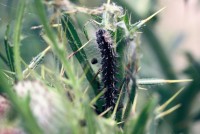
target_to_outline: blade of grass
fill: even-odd
[[[9,26],[8,24],[4,39],[4,43],[6,51],[7,58],[10,69],[12,72],[15,72],[14,62],[13,51],[13,46],[11,46],[11,45],[8,41],[8,34],[9,30]]]
[[[89,81],[92,87],[95,94],[97,95],[98,93],[98,86],[99,84],[97,78],[96,79],[92,79],[95,77],[95,74],[88,61],[84,50],[82,49],[82,44],[74,27],[71,21],[70,20],[69,15],[68,17],[66,14],[62,17],[61,21],[63,29],[66,33],[66,37],[68,40],[68,42],[73,51],[77,53],[75,55],[78,60],[80,64],[84,71],[86,67],[88,70],[89,71],[85,72],[87,80]],[[77,50],[81,49],[80,51]]]
[[[80,86],[76,83],[78,83],[75,72],[73,71],[72,66],[71,66],[69,61],[66,60],[66,51],[63,49],[61,49],[57,46],[59,46],[57,42],[55,43],[57,44],[52,44],[54,43],[49,40],[49,36],[47,37],[48,36],[43,36],[43,38],[47,43],[51,45],[51,49],[52,47],[53,49],[55,52],[55,53],[63,64],[63,66],[66,72],[68,77],[71,82],[73,89],[77,91],[79,90],[78,86]]]
[[[9,66],[9,63],[4,55],[0,53],[0,57],[4,63],[8,66]]]
[[[111,110],[111,107],[107,109],[97,116],[102,117]]]
[[[66,52],[63,48],[63,46],[61,49],[56,39],[56,37],[54,33],[50,27],[48,22],[47,15],[46,16],[44,6],[41,0],[35,0],[35,5],[38,15],[39,19],[40,17],[40,21],[41,21],[47,36],[43,36],[43,38],[50,46],[51,44],[51,47],[60,60],[62,62],[66,72],[69,78],[72,82],[73,87],[77,92],[79,89],[77,84],[77,80],[75,76],[76,76],[72,70],[72,69],[69,62],[66,59]]]
[[[122,113],[122,109],[120,109],[118,110],[121,99],[121,97],[123,93],[122,89],[123,85],[124,84],[122,84],[119,96],[115,106],[112,114],[110,118],[114,120],[115,120],[115,117],[117,121],[120,122],[121,122]],[[119,112],[119,110],[120,110],[120,111]]]
[[[16,77],[20,80],[24,79],[23,78],[22,70],[21,67],[21,63],[20,58],[21,60],[20,53],[20,37],[21,33],[22,21],[26,3],[26,0],[21,0],[18,2],[18,6],[16,12],[17,10],[16,17],[17,15],[16,20],[16,24],[14,28],[14,32],[15,31],[13,36],[14,40],[13,42],[14,44],[14,60],[16,72]]]
[[[85,116],[88,132],[90,134],[96,134],[97,132],[96,124],[95,123],[96,121],[95,116],[92,110],[88,104],[88,102],[86,103],[85,101],[84,106],[85,112]]]
[[[104,89],[96,96],[95,97],[95,98],[91,100],[90,104],[91,106],[95,104],[100,97],[104,94],[106,90]]]

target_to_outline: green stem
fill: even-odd
[[[78,82],[73,71],[72,72],[73,68],[72,70],[70,63],[66,60],[66,53],[64,49],[60,48],[59,47],[58,41],[57,43],[55,36],[56,37],[52,30],[47,22],[48,22],[47,19],[45,12],[45,10],[41,0],[35,0],[35,7],[37,8],[38,14],[39,17],[41,22],[42,22],[44,29],[45,30],[48,37],[50,41],[50,43],[49,43],[54,51],[55,51],[56,54],[63,64],[64,67],[67,74],[69,78],[72,82],[72,87],[73,85],[74,89],[75,89],[79,90],[78,89],[77,86],[78,88],[77,82]]]
[[[20,80],[24,79],[23,78],[20,60],[21,59],[20,56],[20,40],[22,21],[26,3],[26,0],[20,0],[18,4],[16,16],[17,16],[16,20],[16,24],[14,30],[14,57],[16,72],[16,77]]]

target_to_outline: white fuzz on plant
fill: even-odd
[[[0,121],[2,118],[3,117],[8,113],[10,106],[9,101],[4,97],[0,95]]]
[[[54,133],[58,133],[62,130],[67,129],[66,126],[66,120],[68,119],[65,119],[67,111],[66,110],[63,105],[63,97],[57,92],[50,88],[46,88],[43,84],[37,81],[23,81],[25,82],[20,82],[14,87],[17,94],[20,97],[24,98],[29,96],[30,100],[30,108],[34,117],[35,117],[39,125],[46,134]]]

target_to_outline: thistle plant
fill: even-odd
[[[33,58],[28,66],[20,55],[20,39],[23,15],[25,9],[26,1],[21,0],[18,5],[18,10],[14,37],[12,46],[8,38],[9,29],[8,28],[4,38],[7,57],[6,59],[9,66],[9,70],[1,70],[0,77],[0,93],[5,96],[6,100],[9,101],[12,108],[17,113],[11,118],[4,117],[6,121],[2,123],[14,122],[16,127],[23,131],[22,133],[42,134],[69,133],[132,133],[137,134],[148,133],[155,134],[157,128],[156,124],[160,119],[178,109],[182,104],[178,104],[166,110],[167,106],[180,94],[183,89],[181,89],[164,103],[159,106],[159,96],[156,94],[146,103],[140,111],[137,110],[138,100],[139,96],[137,92],[141,89],[141,85],[149,84],[185,82],[190,80],[141,79],[137,76],[140,67],[139,60],[139,52],[140,42],[138,37],[140,28],[165,8],[161,9],[146,19],[140,21],[135,23],[131,23],[131,18],[128,12],[124,11],[123,7],[109,1],[101,6],[93,9],[86,8],[78,6],[66,0],[49,2],[46,3],[47,8],[53,7],[55,11],[51,14],[53,18],[51,23],[45,11],[44,3],[40,0],[34,0],[34,7],[36,8],[37,16],[40,21],[41,25],[32,27],[32,30],[38,29],[42,29],[41,36],[44,42],[48,45],[46,49]],[[50,50],[57,59],[55,62],[58,72],[46,66],[44,62],[45,58]],[[81,23],[75,13],[83,13],[87,15],[87,22],[83,25],[81,30],[77,23]],[[12,109],[9,114],[13,114]]]

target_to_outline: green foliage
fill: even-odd
[[[15,72],[14,61],[13,50],[13,46],[11,46],[11,45],[8,41],[8,34],[9,30],[9,26],[8,24],[7,29],[5,35],[4,41],[6,53],[8,61],[8,64],[10,68],[10,71]]]
[[[82,44],[74,27],[71,22],[69,18],[69,15],[68,17],[66,13],[61,20],[62,25],[63,29],[64,30],[66,34],[66,38],[68,39],[68,42],[73,51],[76,52],[80,47],[81,49]],[[95,94],[97,95],[98,93],[98,91],[97,91],[99,83],[95,77],[95,74],[88,61],[85,53],[83,49],[79,51],[75,54],[75,55],[81,65],[81,66],[85,73],[87,79],[90,83],[92,87]]]
[[[21,33],[22,21],[25,8],[25,4],[26,6],[25,2],[27,1],[23,0],[18,3],[18,8],[16,16],[18,16],[16,21],[16,25],[14,31],[15,31],[13,37],[14,35],[14,42],[13,40],[14,46],[14,58],[16,71],[17,75],[16,74],[17,78],[17,79],[22,80],[22,76],[23,78],[22,74],[20,58],[20,37]]]
[[[140,87],[137,74],[139,69],[138,57],[138,30],[146,23],[149,18],[132,24],[132,20],[128,13],[131,12],[133,16],[132,18],[141,19],[132,9],[122,1],[118,1],[123,7],[108,2],[95,9],[91,9],[80,7],[68,1],[65,11],[58,4],[56,15],[52,22],[48,17],[46,8],[52,8],[48,4],[45,6],[42,0],[34,0],[34,10],[41,25],[42,30],[41,35],[43,43],[48,46],[33,59],[29,65],[22,66],[23,58],[20,54],[21,50],[20,45],[22,41],[23,17],[24,12],[27,5],[25,0],[21,0],[18,4],[17,17],[15,24],[13,40],[7,37],[10,31],[8,26],[4,40],[6,57],[0,55],[3,60],[9,67],[9,71],[1,68],[0,73],[0,96],[5,95],[17,113],[15,120],[4,117],[7,122],[14,122],[18,128],[31,134],[54,133],[66,134],[67,133],[87,133],[91,134],[100,133],[139,134],[148,133],[152,134],[156,132],[158,126],[152,124],[159,122],[161,118],[170,114],[180,107],[180,102],[184,103],[182,110],[183,114],[177,116],[176,123],[182,123],[182,115],[186,116],[187,111],[189,106],[185,102],[185,97],[193,97],[198,92],[199,68],[199,64],[188,54],[189,61],[196,63],[194,67],[197,73],[191,72],[191,68],[188,69],[196,85],[191,84],[187,89],[194,88],[197,89],[190,94],[188,89],[183,94],[184,98],[178,97],[179,101],[174,101],[182,90],[178,91],[174,96],[166,97],[168,100],[163,105],[159,106],[160,94],[153,92],[153,97],[143,98],[147,101],[145,105],[141,104]],[[97,73],[95,70],[99,66],[90,64],[88,51],[86,45],[91,45],[97,52],[99,51],[94,41],[95,30],[103,28],[111,33],[114,46],[113,51],[117,54],[118,72],[117,78],[119,81],[116,87],[121,90],[119,96],[116,106],[114,110],[108,109],[105,111],[95,112],[104,105],[99,101],[104,92],[102,85],[100,71],[101,73],[101,67]],[[155,54],[166,77],[176,79],[176,75],[167,56],[160,43],[149,27],[144,29],[144,35],[152,45],[152,50]],[[80,24],[85,25],[85,22],[77,22],[79,13],[84,16],[88,22],[93,17],[100,18],[101,22],[95,24],[98,28],[90,26],[91,30],[86,29],[85,26],[80,26]],[[55,63],[54,59],[44,61],[44,59],[51,52],[55,57],[59,59],[59,73],[50,67],[52,61]],[[97,53],[91,55],[100,59]],[[169,110],[163,111],[168,106],[172,107]],[[78,15],[69,15],[77,11]],[[124,14],[123,8],[128,9]],[[55,22],[59,23],[53,28]],[[169,105],[174,100],[173,106]],[[88,43],[82,43],[87,39]],[[18,89],[17,85],[22,85]],[[21,88],[23,92],[18,92]],[[137,108],[136,104],[141,106]],[[48,13],[53,16],[53,13]]]

